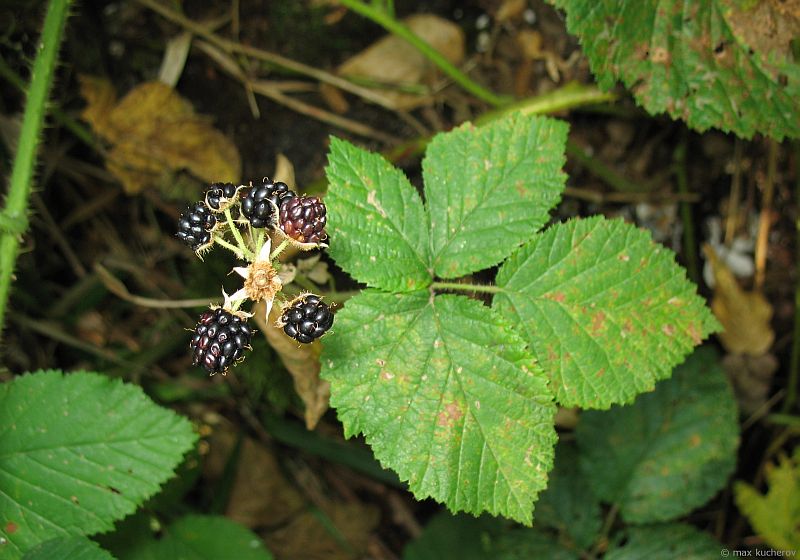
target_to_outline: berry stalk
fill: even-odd
[[[0,337],[2,329],[14,267],[19,248],[20,239],[27,229],[27,209],[36,155],[45,114],[47,101],[52,84],[56,66],[58,51],[69,10],[70,0],[50,0],[42,31],[41,46],[34,62],[17,150],[9,183],[9,191],[5,206],[0,216],[0,224],[4,225],[0,233]]]

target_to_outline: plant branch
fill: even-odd
[[[57,63],[57,55],[69,11],[70,0],[51,0],[48,6],[41,37],[41,44],[34,62],[17,150],[9,183],[9,191],[4,208],[0,216],[0,337],[2,331],[12,278],[20,241],[28,226],[27,210],[37,151],[46,110],[46,106]]]
[[[252,262],[255,258],[252,252],[248,248],[238,228],[232,218],[232,217],[229,207],[223,211],[228,225],[242,253],[246,258],[248,260]]]
[[[787,413],[792,409],[797,400],[800,377],[800,278],[796,278],[795,290],[795,313],[789,369],[789,373],[786,391],[786,397],[782,404],[782,412]],[[796,276],[800,261],[800,218],[796,218],[796,231]],[[795,169],[800,168],[800,141],[794,141]],[[797,173],[795,188],[796,203],[800,206],[800,173]]]
[[[502,106],[510,103],[512,98],[505,96],[498,96],[479,85],[451,63],[440,53],[429,44],[411,31],[408,27],[385,12],[363,3],[359,0],[340,0],[341,4],[381,26],[391,33],[403,39],[413,46],[463,88],[478,98],[494,106]]]
[[[754,258],[755,262],[754,290],[760,291],[764,285],[771,216],[777,163],[778,145],[774,139],[768,139],[768,152],[767,171],[759,219]]]
[[[94,268],[95,272],[105,287],[112,293],[121,299],[142,307],[165,309],[187,308],[206,307],[212,302],[219,299],[218,297],[203,298],[180,300],[174,300],[168,299],[164,300],[145,297],[132,294],[123,283],[109,271],[99,263],[95,263]]]

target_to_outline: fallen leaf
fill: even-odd
[[[305,499],[301,494],[283,475],[279,464],[271,450],[249,438],[244,440],[225,515],[230,518],[252,529],[282,526],[306,508]]]
[[[745,291],[739,285],[731,271],[718,257],[713,249],[708,243],[702,249],[711,263],[715,284],[714,293],[710,308],[725,329],[718,336],[728,352],[753,356],[759,356],[766,353],[772,345],[775,335],[770,323],[773,312],[772,306],[760,292]]]
[[[262,301],[254,309],[254,318],[270,344],[274,349],[293,378],[295,389],[305,405],[305,411],[304,416],[306,427],[310,430],[314,429],[321,418],[329,407],[330,384],[319,377],[321,366],[319,358],[321,351],[321,344],[319,340],[310,344],[302,345],[289,337],[279,328],[275,324],[281,313],[280,306],[275,305],[271,311],[268,320],[264,322],[264,309]]]
[[[767,402],[772,383],[773,377],[779,366],[777,358],[771,352],[760,356],[750,356],[738,354],[728,354],[722,359],[722,364],[733,386],[740,409],[746,414],[751,414],[757,411]]]
[[[122,183],[127,194],[135,194],[160,183],[177,171],[184,169],[206,182],[239,182],[241,164],[240,156],[234,144],[210,124],[209,119],[196,114],[191,104],[162,82],[148,82],[139,85],[117,102],[116,93],[110,82],[101,78],[80,76],[81,92],[87,103],[82,115],[100,137],[111,144],[106,163],[108,168]]]
[[[388,35],[346,61],[338,69],[339,75],[395,86],[410,86],[422,84],[431,84],[437,75],[436,68],[424,55],[404,40],[394,35]],[[460,64],[464,58],[465,46],[464,33],[459,26],[445,19],[429,14],[417,14],[404,19],[403,23],[415,34],[428,43],[454,65]],[[408,110],[433,102],[429,96],[411,94],[398,91],[382,91],[378,93],[384,98],[386,104],[397,109]]]

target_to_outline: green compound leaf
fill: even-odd
[[[432,282],[432,273],[429,269],[429,242],[425,211],[419,195],[403,173],[380,156],[361,149],[337,138],[331,138],[329,161],[326,171],[330,187],[325,200],[328,210],[330,241],[329,253],[338,264],[356,279],[371,286],[390,291],[414,291],[425,287]]]
[[[622,546],[612,547],[604,557],[604,560],[640,560],[645,558],[649,560],[706,560],[714,558],[725,558],[721,555],[722,545],[706,533],[700,531],[690,525],[675,523],[640,527],[630,527],[626,529],[627,542]]]
[[[337,317],[335,331],[325,341],[322,376],[331,383],[331,405],[336,407],[347,437],[363,432],[383,467],[394,468],[418,498],[432,497],[454,510],[478,514],[485,511],[530,524],[535,497],[546,485],[556,438],[553,421],[555,409],[544,375],[526,351],[524,344],[499,316],[476,300],[454,295],[433,296],[427,291],[405,294],[387,294],[368,290],[349,300]]]
[[[100,548],[98,544],[83,536],[74,536],[70,537],[60,537],[43,542],[24,554],[23,560],[52,560],[57,559],[80,560],[114,560],[114,557],[108,552]]]
[[[548,373],[558,402],[565,406],[580,406],[586,408],[608,408],[611,404],[630,402],[638,394],[652,389],[657,380],[668,377],[675,366],[718,325],[682,269],[675,262],[673,253],[652,241],[649,233],[621,221],[595,217],[555,225],[541,233],[504,263],[497,275],[496,284],[504,290],[495,296],[494,306],[513,324],[520,328],[539,362]]]
[[[787,551],[800,550],[800,447],[795,449],[793,461],[783,456],[777,465],[768,465],[766,472],[767,483],[769,488],[766,495],[763,495],[750,485],[738,481],[734,486],[735,501],[738,507],[747,518],[754,530],[773,548]]]
[[[114,521],[131,513],[167,480],[196,439],[191,423],[171,411],[157,406],[136,386],[93,373],[84,372],[65,375],[58,371],[42,371],[20,377],[0,387],[0,536],[7,543],[0,546],[1,558],[18,558],[26,550],[43,541],[62,536],[89,534],[110,530]]]
[[[404,551],[403,560],[437,560],[453,558],[460,560],[528,560],[542,558],[550,560],[578,560],[579,556],[578,552],[565,548],[552,536],[535,528],[524,528],[512,525],[506,521],[486,516],[476,518],[462,514],[454,516],[446,512],[441,512],[430,521],[419,538],[408,545]]]
[[[632,91],[637,100],[651,115],[667,111],[672,117],[686,120],[689,126],[702,131],[710,127],[717,127],[749,139],[757,131],[778,138],[800,136],[800,59],[792,47],[792,40],[800,34],[800,16],[789,7],[773,1],[745,2],[738,0],[549,0],[555,5],[567,11],[567,29],[579,37],[592,69],[602,87],[609,88],[619,79]]]
[[[221,559],[250,560],[272,560],[272,556],[258,536],[245,527],[224,517],[218,516],[188,515],[175,522],[165,530],[165,535],[158,540],[148,540],[136,543],[132,549],[120,554],[120,560],[217,560]]]
[[[642,395],[630,406],[616,406],[606,412],[588,411],[582,414],[575,434],[581,454],[581,467],[598,498],[619,506],[622,517],[629,523],[645,523],[675,519],[702,505],[724,486],[735,465],[739,431],[737,406],[715,352],[709,348],[700,348],[682,365],[676,368],[672,378],[659,383],[653,393]]]
[[[495,265],[505,258],[517,247],[531,238],[537,230],[547,222],[549,210],[557,204],[563,191],[566,177],[561,170],[565,161],[565,148],[568,126],[565,122],[547,118],[516,114],[480,128],[468,123],[450,132],[437,135],[429,145],[423,164],[426,203],[430,218],[432,267],[440,278],[454,278]]]
[[[589,549],[599,535],[602,523],[600,503],[595,496],[587,479],[580,471],[577,447],[573,443],[560,441],[556,448],[554,469],[551,473],[547,489],[540,496],[536,509],[536,523],[557,529],[561,535],[565,535],[581,549]]]

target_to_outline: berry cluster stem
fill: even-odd
[[[224,212],[228,226],[237,242],[238,246],[247,261],[251,262],[255,260],[255,256],[254,255],[247,246],[238,228],[233,220],[229,209],[225,209]]]
[[[287,246],[289,243],[289,239],[284,239],[272,252],[269,257],[270,262],[271,261],[278,257]]]
[[[235,254],[239,258],[243,260],[245,259],[245,255],[240,248],[224,240],[219,237],[215,236],[213,242],[229,250]]]

